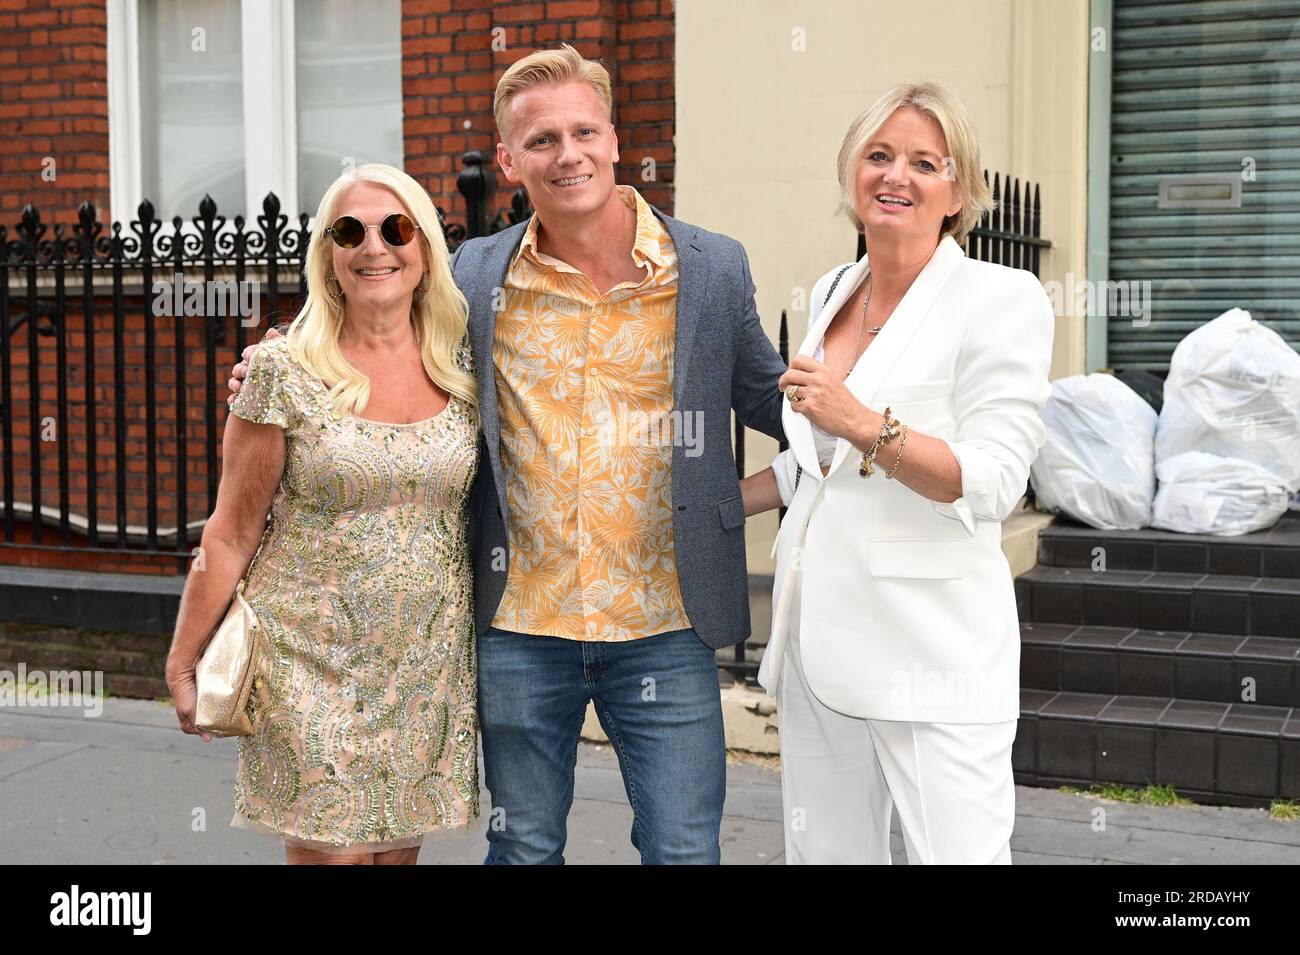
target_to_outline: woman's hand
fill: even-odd
[[[182,731],[188,734],[200,736],[204,742],[209,742],[213,738],[209,733],[199,730],[195,724],[197,701],[197,686],[195,670],[191,668],[174,672],[169,668],[167,675],[167,682]]]
[[[777,384],[788,396],[790,387],[798,386],[791,407],[829,434],[846,439],[861,454],[867,452],[874,444],[884,424],[884,416],[862,404],[828,366],[807,356],[797,356]],[[929,437],[909,428],[903,463],[894,471],[904,442],[896,439],[880,448],[876,458],[876,467],[886,472],[893,471],[900,482],[933,502],[950,503],[962,496],[963,489],[961,468],[946,440]]]
[[[249,362],[254,351],[263,343],[282,336],[276,328],[272,327],[266,333],[261,341],[248,346],[243,351],[241,355],[241,361],[233,366],[228,383],[230,393],[227,397],[228,405],[233,404],[241,389],[244,380],[247,376]]]
[[[787,372],[779,379],[778,386],[789,398],[791,386],[797,386],[794,397],[790,399],[792,410],[803,415],[826,433],[852,441],[855,437],[868,432],[879,432],[882,417],[863,405],[849,390],[842,379],[825,364],[807,356],[800,355],[793,359]]]

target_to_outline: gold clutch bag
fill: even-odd
[[[244,581],[240,580],[230,609],[213,635],[196,667],[197,699],[195,725],[200,730],[219,737],[251,735],[252,723],[245,711],[252,690],[255,671],[254,665],[260,640],[260,631],[254,611],[244,598]]]

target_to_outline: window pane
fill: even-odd
[[[401,39],[400,0],[299,0],[295,5],[295,23],[299,209],[313,215],[326,188],[350,163],[381,162],[403,167],[401,76]]]
[[[138,0],[142,171],[144,193],[162,217],[194,216],[205,192],[212,195],[221,214],[230,216],[244,211],[245,191],[240,0]]]

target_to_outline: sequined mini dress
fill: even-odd
[[[278,425],[286,432],[285,464],[261,544],[247,572],[245,594],[262,628],[263,642],[248,710],[254,731],[240,739],[232,825],[274,836],[292,845],[321,850],[385,851],[418,846],[429,831],[464,827],[478,817],[476,674],[467,503],[477,464],[478,412],[455,396],[434,418],[408,424],[383,424],[332,410],[324,383],[298,364],[283,338],[256,348],[232,413],[253,422]],[[468,349],[461,348],[461,365],[470,371]]]

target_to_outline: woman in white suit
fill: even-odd
[[[788,506],[777,540],[772,632],[758,680],[778,700],[787,858],[790,863],[889,863],[890,806],[897,806],[911,863],[1008,863],[1015,812],[1011,754],[1018,714],[1019,632],[1012,577],[1001,547],[1001,525],[1025,490],[1030,465],[1046,437],[1040,414],[1046,400],[1054,319],[1048,296],[1032,273],[967,259],[960,244],[991,203],[971,123],[956,96],[938,83],[896,86],[852,123],[837,160],[844,210],[866,236],[868,256],[827,273],[814,286],[809,332],[780,385],[785,394],[784,425],[790,446],[768,469],[742,482],[747,514]]]

